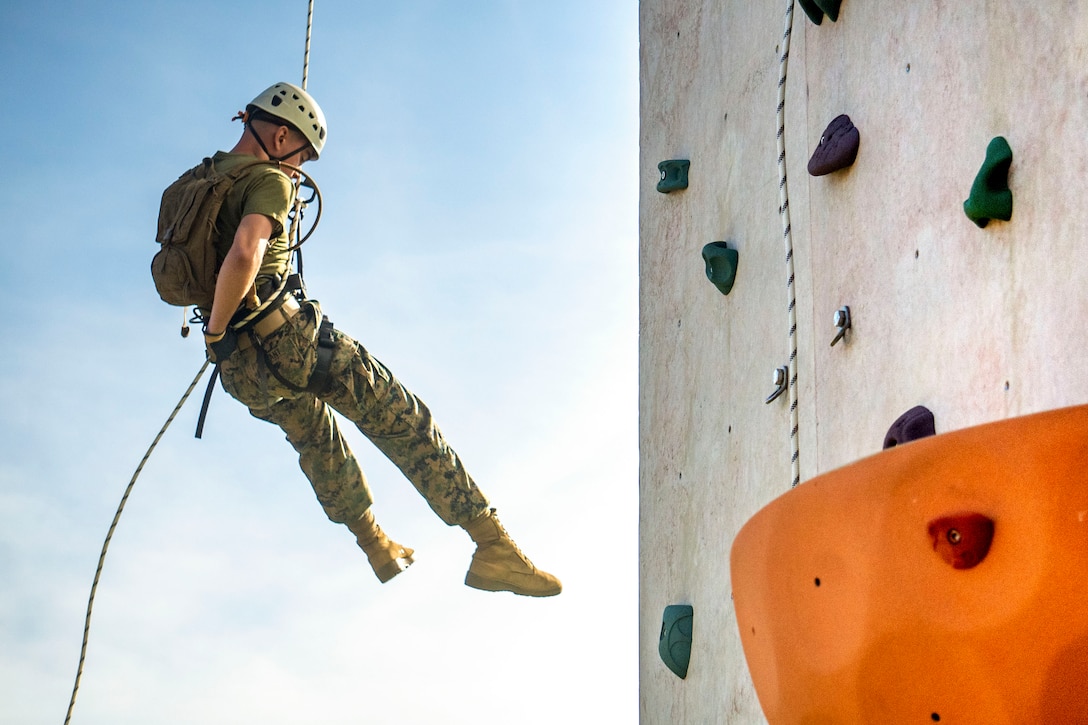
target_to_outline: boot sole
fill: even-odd
[[[414,561],[414,557],[410,554],[407,556],[392,560],[373,570],[380,582],[384,584],[400,573],[407,569]]]
[[[558,595],[562,590],[561,585],[553,589],[532,591],[520,588],[515,585],[492,579],[486,579],[472,572],[466,573],[465,585],[479,590],[496,592],[503,591],[508,591],[518,595],[536,597],[548,597]]]

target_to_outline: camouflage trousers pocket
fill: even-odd
[[[232,396],[250,408],[265,408],[284,398],[292,399],[304,394],[301,390],[307,385],[316,361],[317,347],[317,321],[321,312],[315,303],[304,303],[300,311],[271,333],[256,342],[258,346],[238,351],[219,366],[224,389]],[[262,362],[262,357],[275,372],[270,371]]]

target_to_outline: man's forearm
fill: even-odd
[[[206,330],[217,333],[224,331],[231,318],[241,303],[246,293],[252,285],[260,265],[260,259],[247,259],[239,255],[228,255],[220,269],[216,285],[213,307],[206,324]]]
[[[251,214],[244,217],[236,232],[232,245],[219,271],[212,309],[205,326],[207,331],[216,334],[223,332],[256,278],[265,252],[272,229],[271,221],[263,215]]]

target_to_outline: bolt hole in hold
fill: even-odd
[[[928,532],[931,538],[934,551],[948,564],[959,571],[973,568],[983,561],[990,550],[995,528],[993,520],[978,513],[960,513],[936,519],[928,524]]]
[[[814,579],[814,583],[816,587],[820,587],[821,585],[821,579],[817,577],[817,578]]]
[[[931,720],[935,722],[940,722],[941,718],[939,714],[935,712],[931,714]]]

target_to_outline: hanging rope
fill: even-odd
[[[107,534],[100,555],[89,598],[87,607],[81,652],[74,685],[64,725],[70,722],[83,671],[87,650],[91,618],[94,600],[109,545],[126,503],[137,479],[154,449],[190,395],[209,365],[210,361],[206,360],[161,428],[137,467],[123,495]]]
[[[306,236],[300,238],[296,235],[289,233],[289,240],[294,236],[298,241],[289,248],[287,252],[296,251],[297,265],[300,278],[302,270],[302,260],[300,247],[314,231],[320,218],[322,206],[320,200],[320,192],[315,182],[300,169],[295,169],[305,185],[313,189],[313,195],[310,200],[302,200],[297,192],[291,215],[293,232],[296,228],[296,224],[301,221],[303,210],[307,203],[314,198],[318,198],[318,206],[317,217]],[[310,49],[311,41],[314,0],[309,0],[307,18],[304,57],[301,86],[302,90],[307,90]]]
[[[308,72],[309,60],[314,0],[310,0],[308,6],[307,22],[303,68],[301,88],[307,90]]]
[[[780,213],[786,254],[789,332],[788,382],[790,406],[791,487],[797,486],[800,480],[798,433],[797,347],[796,334],[797,329],[795,279],[787,181],[785,142],[784,136],[786,79],[794,10],[794,0],[787,0],[785,28],[781,45],[777,114],[777,146],[778,156]]]

